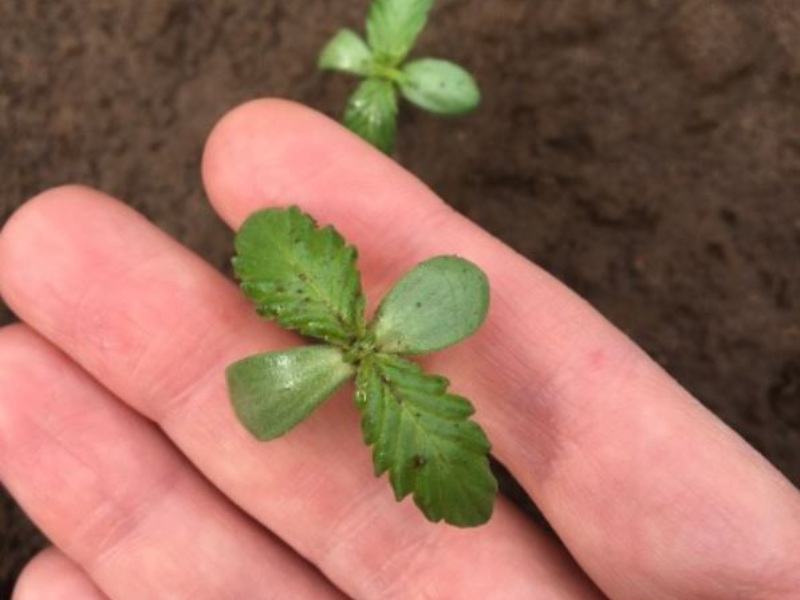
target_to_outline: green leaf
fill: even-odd
[[[402,70],[404,77],[400,87],[402,95],[409,101],[430,112],[443,115],[457,115],[470,111],[477,107],[480,101],[480,91],[472,76],[460,66],[448,61],[436,59],[421,59],[406,64]]]
[[[362,38],[350,29],[342,29],[331,39],[321,52],[318,63],[319,69],[329,69],[338,70],[362,76],[368,75],[372,61],[372,53]]]
[[[377,60],[389,66],[396,66],[406,57],[426,23],[433,0],[374,0],[369,9],[366,25],[368,43],[372,49]]]
[[[229,396],[238,419],[257,439],[264,441],[272,439],[285,433],[305,418],[338,387],[354,373],[354,367],[344,361],[342,351],[332,346],[307,346],[283,351],[263,353],[240,360],[228,367],[226,373]]]
[[[394,143],[398,107],[396,92],[393,84],[386,80],[371,78],[362,82],[351,97],[348,102],[343,120],[345,125],[352,131],[387,154],[391,153]]]
[[[416,504],[431,522],[443,520],[453,525],[467,527],[483,524],[490,519],[497,485],[489,466],[488,456],[490,445],[482,429],[469,418],[474,410],[466,399],[446,392],[448,382],[445,378],[425,375],[416,364],[392,355],[374,354],[365,358],[359,365],[356,386],[356,403],[362,412],[362,430],[366,444],[373,446],[373,460],[376,477],[388,470],[391,484],[398,501],[412,493]]]
[[[347,346],[364,333],[364,298],[356,265],[357,251],[346,243],[333,227],[318,228],[314,220],[296,207],[264,209],[251,215],[238,230],[235,244],[237,253],[233,263],[243,291],[256,303],[258,312],[263,316],[276,319],[283,327],[342,346]]]
[[[420,263],[401,277],[383,299],[370,326],[378,349],[384,352],[407,355],[431,352],[453,344],[473,333],[485,319],[489,303],[489,288],[486,276],[479,268],[467,260],[453,256],[438,256]]]

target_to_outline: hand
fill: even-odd
[[[418,181],[331,121],[307,109],[280,101],[256,101],[234,111],[213,132],[204,157],[204,180],[215,210],[233,227],[265,204],[297,203],[324,223],[332,223],[359,248],[366,291],[373,303],[404,270],[431,255],[454,252],[474,261],[490,275],[493,298],[488,321],[474,337],[425,362],[475,403],[496,455],[525,487],[565,544],[567,551],[501,498],[489,525],[468,531],[427,523],[409,501],[397,505],[385,480],[375,480],[348,389],[289,434],[268,444],[253,441],[235,419],[227,401],[223,372],[228,363],[254,352],[297,344],[297,338],[258,318],[234,284],[123,205],[95,191],[76,187],[54,189],[25,204],[0,233],[0,291],[24,323],[0,330],[0,479],[57,547],[34,560],[20,580],[15,600],[72,597],[122,600],[179,598],[400,599],[793,599],[800,598],[800,494],[758,454],[694,400],[624,336],[557,281],[448,208]]]

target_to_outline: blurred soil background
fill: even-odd
[[[454,59],[475,73],[484,91],[484,107],[469,117],[449,122],[405,109],[400,127],[397,159],[458,209],[572,286],[640,344],[690,390],[798,484],[800,472],[800,3],[790,0],[440,0],[416,53]],[[50,186],[73,181],[95,186],[126,201],[223,271],[227,270],[232,236],[206,205],[198,171],[203,141],[213,124],[234,105],[258,96],[281,96],[307,103],[334,116],[340,112],[354,80],[315,71],[316,54],[338,26],[361,28],[368,0],[1,0],[0,5],[0,224],[28,197]],[[18,569],[43,541],[9,497],[0,493],[0,598],[7,597]],[[0,324],[14,317],[0,304]]]

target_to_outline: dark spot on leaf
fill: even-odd
[[[425,465],[428,462],[425,456],[418,454],[413,457],[412,462],[412,468],[418,469]]]
[[[422,303],[420,302],[416,302],[416,308],[420,308],[422,307]]]

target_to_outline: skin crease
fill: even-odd
[[[198,479],[197,468],[217,489],[195,483],[177,487],[166,504],[137,499],[151,510],[127,539],[148,540],[146,523],[157,522],[165,546],[181,547],[182,501],[199,508],[193,514],[225,515],[223,523],[259,521],[287,546],[274,546],[254,535],[251,548],[200,557],[225,576],[267,547],[297,569],[285,585],[317,576],[303,567],[299,555],[311,561],[337,587],[352,598],[601,598],[581,573],[582,568],[610,599],[792,599],[800,588],[800,502],[797,491],[762,458],[696,402],[628,340],[559,283],[446,207],[426,187],[335,123],[303,107],[279,101],[258,101],[236,109],[215,128],[204,156],[204,178],[213,206],[233,228],[257,207],[290,202],[336,228],[358,248],[367,297],[373,304],[404,270],[431,255],[456,253],[478,264],[489,275],[493,296],[487,323],[473,338],[423,361],[428,369],[451,378],[454,391],[470,397],[498,455],[538,504],[581,568],[501,498],[489,526],[471,531],[429,526],[408,503],[396,505],[385,481],[373,479],[347,389],[286,437],[259,446],[231,420],[221,374],[225,364],[252,352],[290,346],[297,339],[257,319],[233,285],[125,207],[93,191],[72,187],[50,191],[19,210],[0,234],[0,293],[26,324],[0,333],[0,478],[53,540],[63,547],[75,529],[75,517],[105,499],[76,483],[75,506],[68,497],[57,503],[46,491],[72,467],[88,481],[148,477],[150,469],[136,464],[115,474],[104,461],[80,462],[107,417],[130,454],[175,464],[187,481]],[[144,564],[127,558],[141,543],[106,547],[105,571],[86,570],[110,598],[124,598],[114,581],[138,578]],[[178,559],[162,572],[144,571],[166,589],[179,590],[188,581]],[[32,426],[26,402],[41,393],[56,430]],[[57,403],[39,390],[86,389],[89,373],[99,381],[91,400],[59,390]],[[96,550],[89,537],[65,550],[76,563]],[[41,385],[25,388],[18,373],[20,361],[36,368]],[[82,427],[90,402],[105,406],[88,431]],[[19,446],[53,448],[26,459],[7,450]],[[142,434],[149,418],[163,430]]]

